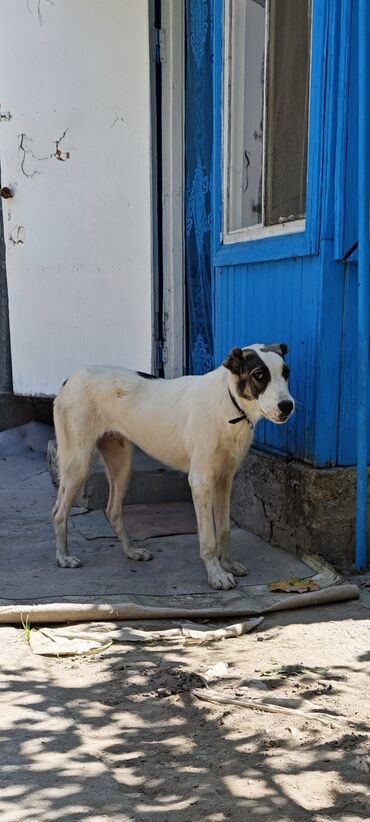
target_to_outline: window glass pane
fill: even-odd
[[[311,29],[311,0],[270,0],[268,51],[266,134],[265,224],[269,225],[304,217],[306,210],[306,188],[310,63]]]
[[[229,56],[227,129],[228,133],[227,182],[227,232],[262,223],[262,174],[263,140],[264,74],[265,26],[265,0],[231,0],[225,6],[229,24]]]

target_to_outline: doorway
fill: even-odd
[[[213,12],[211,0],[161,0],[160,32],[155,35],[159,44],[161,72],[161,114],[162,130],[161,141],[162,229],[162,344],[164,376],[172,378],[184,374],[202,374],[214,368],[212,314],[211,215],[212,175],[212,73]]]

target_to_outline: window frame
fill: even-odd
[[[213,118],[214,135],[213,160],[213,263],[217,266],[283,259],[317,254],[319,245],[319,227],[322,179],[324,112],[324,59],[328,20],[328,0],[312,0],[312,30],[310,99],[308,133],[307,194],[307,207],[305,220],[298,220],[274,226],[254,226],[224,235],[224,175],[223,163],[226,156],[224,149],[224,59],[226,40],[224,28],[225,12],[225,0],[214,0],[214,105]],[[229,239],[233,233],[235,238]]]

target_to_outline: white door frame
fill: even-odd
[[[164,374],[167,379],[180,376],[184,373],[185,353],[185,308],[184,285],[184,230],[185,226],[184,211],[184,113],[185,87],[185,0],[162,0],[161,9],[161,42],[162,86],[162,183],[163,237],[163,325],[164,335],[163,346]]]

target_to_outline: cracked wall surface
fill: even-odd
[[[25,239],[25,231],[24,226],[20,225],[15,225],[11,230],[9,234],[9,240],[12,245],[24,244]]]
[[[70,159],[70,151],[63,151],[59,146],[65,138],[69,128],[66,128],[60,137],[54,140],[55,146],[55,150],[44,156],[40,156],[35,153],[31,147],[33,140],[28,134],[22,133],[18,135],[18,149],[20,156],[20,172],[26,177],[31,178],[35,175],[41,173],[38,165],[54,158],[63,162]]]
[[[44,18],[43,13],[48,3],[49,6],[54,6],[54,0],[26,0],[26,6],[28,11],[31,16],[36,12],[38,22],[41,27],[44,23]]]

